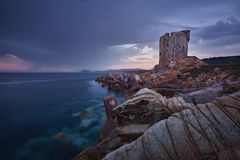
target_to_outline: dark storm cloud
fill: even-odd
[[[131,51],[122,53],[112,50],[107,49],[112,46],[137,43],[144,46],[145,44],[157,48],[159,36],[165,32],[169,32],[184,29],[192,29],[193,37],[196,43],[201,39],[205,40],[216,39],[220,37],[234,36],[239,35],[239,30],[235,30],[239,23],[238,18],[240,14],[239,9],[239,1],[211,0],[213,1],[205,0],[200,1],[184,0],[180,1],[176,0],[163,1],[155,0],[123,0],[119,1],[105,0],[101,1],[93,0],[43,0],[39,1],[25,0],[2,0],[0,3],[0,56],[11,54],[21,58],[32,63],[35,69],[42,67],[67,67],[75,69],[88,68],[93,69],[106,67],[115,63],[119,63],[119,59],[136,54]],[[235,17],[225,21],[221,21],[229,17]],[[226,38],[226,44],[232,41]],[[237,37],[235,41],[240,41]]]
[[[200,28],[200,30],[196,35],[200,38],[204,39],[205,40],[221,38],[229,36],[239,37],[240,39],[240,21],[234,17],[231,17],[226,19],[217,21],[216,24],[206,26],[202,28]]]
[[[193,40],[191,42],[192,46],[192,50],[193,50],[199,54],[197,55],[204,57],[233,55],[240,55],[240,23],[239,19],[238,19],[234,17],[228,17],[230,18],[221,19],[217,21],[213,24],[208,25],[195,29],[192,36],[193,36]]]

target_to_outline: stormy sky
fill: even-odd
[[[158,45],[159,37],[166,32],[191,29],[191,38],[189,46],[189,55],[194,55],[200,58],[236,55],[240,55],[240,0],[169,0],[165,1],[157,0],[0,0],[0,71],[27,71],[50,72],[78,71],[82,69],[99,70],[121,68],[152,68],[158,61]]]

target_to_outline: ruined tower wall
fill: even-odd
[[[181,59],[186,58],[188,55],[188,43],[190,39],[190,31],[188,30],[183,30],[185,31],[173,32],[171,34],[167,33],[164,35],[160,37],[159,46],[160,44],[159,57],[159,66],[162,68],[167,68],[172,67],[177,65],[177,61]]]

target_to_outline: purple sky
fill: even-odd
[[[30,71],[47,72],[78,71],[82,69],[98,70],[116,68],[152,68],[158,61],[158,41],[160,36],[167,32],[189,29],[191,30],[191,38],[189,46],[189,55],[195,55],[201,58],[234,55],[240,55],[240,0],[170,0],[166,1],[154,0],[120,0],[116,1],[110,0],[43,0],[36,1],[30,0],[0,0],[0,71]]]

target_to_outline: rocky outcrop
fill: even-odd
[[[118,105],[118,101],[117,101],[116,97],[112,96],[107,96],[106,98],[105,96],[104,103],[106,115],[106,120],[100,134],[100,138],[99,136],[100,141],[102,141],[116,126],[112,118],[112,112],[113,108],[114,108]]]
[[[154,70],[150,70],[144,71],[137,73],[109,73],[102,76],[96,79],[96,83],[97,82],[101,83],[103,86],[107,86],[109,89],[126,92],[127,97],[128,97],[132,95],[138,91],[143,88],[160,88],[164,86],[165,85],[180,84],[182,88],[190,88],[195,85],[193,81],[193,78],[191,77],[189,72],[194,69],[198,69],[207,64],[204,63],[195,57],[187,57],[187,58],[179,60],[178,66],[177,70],[173,69],[169,69],[162,71],[158,70],[159,68],[155,66]],[[179,77],[184,77],[180,80]],[[214,83],[209,83],[209,85]]]
[[[152,125],[161,120],[165,119],[175,112],[180,111],[186,108],[191,108],[193,104],[186,104],[182,97],[175,97],[168,99],[153,91],[146,88],[136,93],[133,97],[124,103],[113,109],[112,115],[117,125],[117,129],[119,132],[123,142],[130,142],[134,140],[140,136]]]
[[[240,117],[239,113],[240,99],[240,91],[231,95],[218,98],[215,97],[207,100],[205,104],[199,104],[187,103],[184,96],[179,97],[167,98],[149,89],[145,88],[140,90],[132,97],[124,103],[112,109],[112,117],[116,126],[97,146],[85,149],[77,158],[77,160],[98,160],[106,156],[104,159],[108,160],[113,159],[158,159],[205,159],[212,158],[223,159],[236,158],[238,152],[237,148],[240,144],[235,142],[232,137],[239,139],[240,132],[239,123]],[[219,87],[213,87],[206,90],[216,93],[223,92],[223,86]],[[187,96],[197,97],[198,93],[193,92]],[[185,152],[190,152],[186,156]]]
[[[237,92],[231,95],[218,98],[210,103],[195,105],[187,103],[182,99],[178,97],[171,99],[166,99],[160,95],[145,89],[138,92],[136,96],[131,100],[122,105],[123,110],[129,104],[141,101],[144,99],[154,101],[155,98],[159,103],[157,106],[151,105],[148,106],[152,106],[166,111],[170,116],[161,120],[148,129],[141,137],[129,144],[124,145],[118,149],[110,153],[103,158],[105,160],[134,160],[149,159],[153,160],[162,159],[166,160],[181,159],[187,160],[196,159],[240,159],[240,111],[240,92]],[[161,117],[161,113],[160,111],[159,117]]]
[[[101,141],[97,146],[86,149],[77,157],[77,160],[98,160],[104,157],[104,160],[128,160],[163,159],[170,160],[181,159],[185,160],[198,159],[240,159],[240,87],[239,68],[232,69],[227,67],[209,66],[205,63],[196,57],[187,55],[188,49],[188,43],[190,39],[190,31],[184,31],[168,33],[160,38],[159,64],[155,65],[154,69],[139,72],[123,73],[109,73],[95,80],[101,83],[111,89],[125,92],[126,97],[128,100],[124,103],[118,106],[105,103],[105,107],[107,114],[107,119],[100,136]]]
[[[142,88],[141,85],[142,85],[142,81],[139,76],[140,75],[135,74],[119,73],[108,73],[104,75],[100,77],[99,77],[94,81],[101,83],[102,83],[103,86],[107,86],[109,89],[121,91],[135,92]]]

